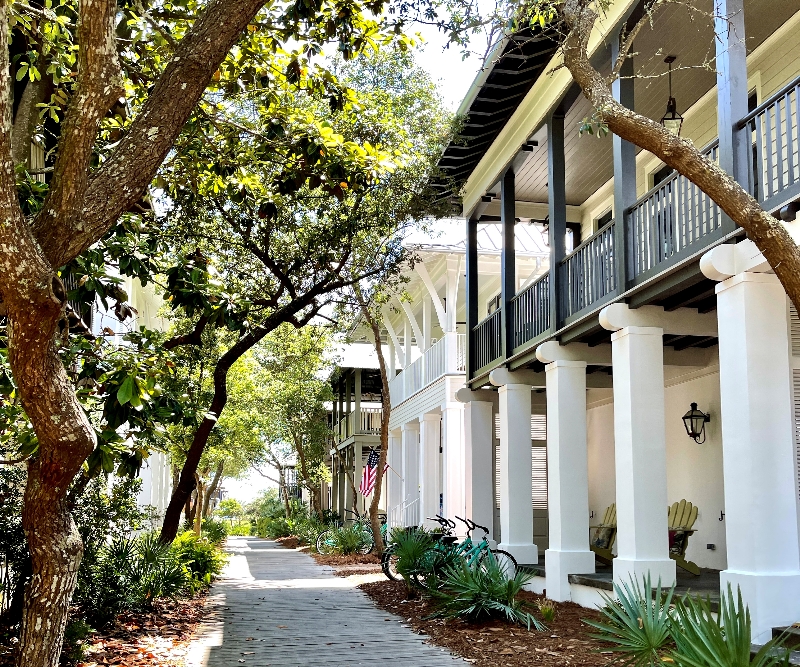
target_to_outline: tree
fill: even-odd
[[[69,512],[68,493],[73,480],[95,448],[96,435],[59,353],[68,293],[58,271],[90,249],[128,212],[145,208],[144,193],[210,84],[211,107],[218,110],[227,93],[244,85],[269,91],[278,79],[330,92],[334,104],[343,94],[323,71],[308,72],[308,59],[331,40],[348,56],[381,39],[381,25],[364,17],[363,9],[379,15],[383,3],[288,3],[270,7],[254,21],[265,0],[213,0],[199,6],[193,2],[171,2],[169,7],[107,0],[49,0],[41,5],[0,2],[0,23],[13,29],[2,31],[0,73],[0,211],[0,298],[8,326],[8,359],[21,403],[38,445],[36,456],[29,459],[23,518],[34,570],[27,591],[17,662],[26,667],[53,667],[58,663],[65,623],[82,551],[81,541]],[[25,172],[24,156],[38,135],[48,150],[47,184],[39,188]],[[36,211],[26,212],[21,206],[33,190],[45,197]],[[297,49],[281,60],[272,58],[289,39]]]

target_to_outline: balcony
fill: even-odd
[[[614,220],[584,241],[545,275],[512,298],[510,316],[504,319],[502,308],[492,313],[474,327],[471,333],[474,353],[473,378],[482,376],[503,361],[503,326],[513,326],[513,349],[508,352],[508,357],[529,349],[558,330],[592,314],[630,289],[651,281],[669,270],[692,260],[708,248],[719,243],[737,231],[720,209],[706,194],[682,175],[674,173],[624,211],[624,237]],[[800,197],[800,81],[799,77],[776,93],[735,125],[739,138],[751,147],[752,159],[748,165],[748,189],[767,211],[774,212]],[[702,151],[712,161],[718,161],[719,142],[715,140]],[[557,310],[551,304],[551,282],[556,279]],[[624,262],[616,257],[621,237],[624,241]]]
[[[355,435],[379,435],[381,426],[382,412],[382,408],[361,408],[358,412],[354,411],[341,418],[333,427],[334,436],[337,442],[342,442]]]
[[[465,373],[466,364],[466,335],[451,332],[445,334],[416,360],[389,382],[390,394],[392,406],[398,405],[445,375],[453,373]]]

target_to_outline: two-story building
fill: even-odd
[[[649,573],[654,581],[708,591],[740,587],[753,617],[755,640],[765,639],[773,627],[800,621],[800,464],[797,441],[800,394],[800,323],[781,285],[758,250],[703,192],[651,155],[616,137],[581,134],[580,125],[594,111],[560,62],[556,43],[534,31],[508,37],[490,56],[459,109],[467,118],[462,138],[447,148],[440,165],[464,186],[442,196],[457,197],[465,221],[464,247],[440,250],[435,261],[424,256],[406,299],[385,313],[384,324],[399,374],[393,379],[390,462],[403,478],[390,477],[388,507],[419,499],[413,524],[441,509],[448,516],[464,513],[491,529],[500,546],[542,573],[536,584],[552,598],[596,605],[599,591]],[[613,88],[619,101],[652,119],[661,119],[672,95],[684,120],[679,130],[744,186],[800,240],[800,12],[796,0],[716,0],[717,19],[679,4],[664,8],[636,38],[634,56]],[[596,67],[609,72],[619,36],[642,13],[639,0],[614,0],[588,45]],[[590,545],[590,525],[613,516],[612,565],[602,567]],[[678,544],[669,506],[684,499],[698,509]],[[694,426],[683,421],[693,403],[703,414]],[[482,237],[497,237],[494,254],[485,254]],[[675,56],[669,91],[667,56]]]

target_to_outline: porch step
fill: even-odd
[[[784,643],[787,647],[796,648],[800,648],[800,627],[796,626],[774,627],[772,633],[774,639],[781,636],[784,638]]]
[[[792,651],[789,656],[789,665],[800,665],[800,652]],[[760,645],[752,644],[751,647],[751,656],[755,656],[761,647]],[[772,654],[779,656],[783,653],[778,649],[773,649]]]

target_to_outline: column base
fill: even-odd
[[[569,574],[586,574],[595,572],[595,554],[590,551],[564,551],[549,549],[545,552],[546,594],[549,599],[557,601],[571,601],[571,591],[568,579]]]
[[[735,600],[737,595],[737,588],[741,590],[743,601],[749,608],[752,624],[752,643],[763,644],[772,637],[772,628],[790,625],[800,620],[800,571],[782,574],[762,574],[725,570],[720,573],[720,593],[726,595],[729,583]]]
[[[630,587],[632,579],[642,585],[649,571],[652,587],[658,586],[659,580],[662,587],[672,586],[676,580],[676,562],[668,558],[663,560],[623,559],[618,557],[613,560],[613,581],[619,585],[626,584]]]
[[[498,544],[498,549],[503,550],[511,554],[516,560],[519,565],[538,565],[538,549],[537,545],[529,543],[525,544],[511,544],[502,542]]]

